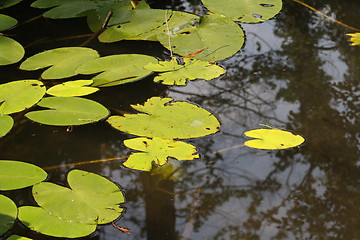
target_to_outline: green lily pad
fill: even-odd
[[[0,7],[0,9],[6,8],[14,5],[22,1],[23,0],[1,0]]]
[[[220,15],[212,14],[214,15],[208,15],[202,16],[199,22],[195,22],[182,28],[176,28],[170,29],[170,33],[165,29],[158,31],[157,36],[158,39],[163,46],[169,49],[169,33],[170,35],[170,39],[173,52],[183,56],[193,54],[202,49],[203,51],[193,56],[193,58],[210,61],[215,61],[224,59],[230,57],[240,50],[244,42],[244,34],[240,26],[235,23],[230,19]]]
[[[226,72],[223,68],[215,64],[210,63],[205,61],[196,60],[192,60],[188,58],[184,58],[184,65],[177,64],[176,57],[171,61],[161,61],[157,64],[150,63],[143,67],[150,70],[157,72],[162,72],[158,76],[154,78],[154,82],[160,82],[167,85],[186,85],[187,81],[190,80],[201,79],[210,80],[218,77]]]
[[[37,166],[29,163],[17,161],[5,160],[0,160],[0,190],[4,191],[9,190],[19,189],[34,185],[46,179],[47,178],[47,174],[44,170]]]
[[[153,31],[162,26],[169,17],[165,17],[165,14],[171,15],[171,11],[168,13],[165,12],[168,10],[155,9],[151,9],[146,2],[142,1],[138,5],[135,9],[131,10],[128,15],[122,16],[122,18],[115,21],[113,18],[112,22],[116,22],[115,26],[108,27],[99,37],[100,42],[113,42],[123,40],[148,40],[148,36],[152,36],[155,34],[147,34]]]
[[[0,36],[0,65],[7,65],[15,63],[19,61],[24,57],[25,51],[21,44],[14,40],[10,38],[4,36]]]
[[[145,55],[137,54],[122,54],[120,55],[113,55],[99,58],[88,62],[79,67],[76,71],[79,74],[88,74],[101,73],[92,78],[94,87],[102,87],[118,85],[135,81],[141,79],[153,72],[149,70],[142,67],[149,63],[157,63],[157,59],[153,57]]]
[[[67,221],[49,214],[43,209],[39,207],[27,206],[23,206],[18,209],[19,212],[18,216],[19,220],[26,226],[32,230],[39,232],[46,235],[57,237],[72,238],[76,238],[86,236],[92,233],[96,230],[96,224],[84,224],[75,222]]]
[[[91,80],[77,80],[75,81],[70,81],[59,84],[52,87],[47,90],[47,94],[59,97],[64,97],[81,96],[88,95],[93,93],[99,90],[98,88],[92,87],[87,86],[90,85],[94,82]]]
[[[8,238],[6,239],[9,240],[33,240],[31,239],[26,237],[15,235],[13,235]]]
[[[127,133],[140,136],[153,137],[158,137],[170,139],[182,139],[200,137],[214,133],[218,131],[220,124],[216,117],[206,110],[199,107],[199,106],[186,102],[172,102],[173,99],[169,98],[152,97],[145,102],[144,105],[132,105],[132,107],[143,113],[133,114],[124,114],[124,116],[112,116],[107,120],[114,128]]]
[[[25,109],[30,107],[37,103],[44,95],[46,91],[45,87],[41,81],[35,80],[18,80],[20,81],[15,81],[3,84],[0,84],[0,114],[10,114],[22,111]]]
[[[131,153],[130,157],[122,164],[125,166],[132,169],[144,171],[150,171],[152,167],[152,161],[157,165],[161,166],[167,163],[169,158],[174,158],[178,160],[192,160],[200,157],[196,152],[196,147],[190,144],[183,142],[170,139],[155,138],[151,139],[145,138],[134,138],[132,139],[128,139],[124,141],[125,146],[135,150],[142,151],[142,152]]]
[[[2,14],[0,14],[0,31],[6,30],[13,27],[17,24],[17,20],[16,19],[6,15]]]
[[[6,115],[0,115],[0,137],[2,137],[6,135],[12,128],[14,124],[14,120],[10,116]]]
[[[67,177],[70,188],[68,188],[47,182],[43,182],[34,186],[33,189],[33,195],[37,203],[51,215],[73,222],[88,224],[105,224],[113,221],[120,216],[123,210],[120,206],[120,204],[124,203],[124,195],[116,184],[99,175],[93,173],[77,170],[72,170]]]
[[[238,21],[246,23],[251,23],[262,22],[274,17],[282,8],[282,0],[250,0],[252,1],[244,0],[229,0],[225,1],[211,0],[202,0],[202,2],[207,9],[215,13],[223,15],[230,18],[234,21]]]
[[[108,116],[109,112],[104,106],[94,101],[77,97],[49,97],[41,100],[37,105],[43,107],[50,108],[49,110],[45,110],[33,111],[24,115],[33,121],[44,124],[51,125],[63,126],[76,125],[81,125],[90,123],[98,121]]]
[[[20,69],[25,70],[36,70],[48,67],[51,67],[46,70],[41,75],[43,79],[58,79],[70,77],[76,75],[75,70],[81,65],[87,62],[99,57],[99,54],[94,50],[89,48],[81,47],[64,47],[50,50],[39,53],[27,59],[20,65]]]
[[[257,129],[248,131],[244,133],[244,135],[255,139],[247,141],[243,144],[252,148],[269,150],[282,149],[291,148],[301,144],[306,140],[302,136],[298,135],[294,135],[293,133],[278,129],[273,128],[269,129]]]
[[[14,222],[17,217],[17,207],[13,201],[7,197],[3,195],[0,195],[0,235],[1,235],[9,230],[12,226]]]

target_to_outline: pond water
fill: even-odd
[[[152,96],[168,96],[178,100],[190,101],[212,112],[221,122],[221,132],[205,137],[190,140],[198,149],[202,159],[190,161],[171,161],[166,168],[168,172],[146,173],[130,170],[120,165],[123,160],[110,160],[128,155],[131,151],[121,143],[130,136],[112,128],[105,122],[73,127],[72,131],[67,131],[67,127],[46,126],[26,120],[21,113],[14,116],[17,124],[11,132],[0,140],[0,158],[30,162],[42,167],[60,166],[48,171],[50,175],[48,180],[62,185],[66,184],[66,173],[75,168],[100,174],[119,184],[123,189],[126,199],[126,212],[115,222],[119,226],[131,230],[130,234],[122,232],[111,225],[100,226],[95,234],[81,239],[165,240],[186,239],[198,240],[243,239],[360,239],[360,179],[360,47],[350,45],[345,34],[354,32],[293,1],[287,0],[276,18],[260,24],[240,24],[246,33],[245,47],[235,55],[219,63],[228,71],[218,79],[192,82],[185,87],[169,87],[152,82],[153,75],[137,82],[104,89],[88,97],[101,103],[114,113],[131,110],[130,104],[143,103]],[[26,50],[26,57],[47,49],[66,46],[79,46],[86,38],[67,39],[67,37],[90,33],[84,19],[55,20],[40,18],[21,25],[12,31],[13,38],[22,43]],[[306,143],[292,149],[276,151],[258,150],[246,147],[228,148],[242,144],[247,138],[242,134],[246,131],[261,127],[259,123],[291,131],[304,137]],[[360,28],[360,0],[312,0],[307,3],[328,15],[351,26]],[[102,55],[125,53],[141,53],[164,59],[169,57],[169,52],[158,43],[142,41],[123,41],[107,45],[93,40],[88,46],[94,48]],[[19,64],[0,67],[1,83],[22,79],[37,79],[42,71],[30,72],[18,70]],[[25,1],[20,4],[1,11],[18,19],[20,23],[40,15],[44,11],[29,7],[30,1]],[[197,1],[157,1],[150,6],[156,8],[168,8],[192,12],[202,10]],[[1,193],[12,198],[18,206],[35,204],[28,189]],[[54,239],[28,230],[17,221],[11,233],[38,239]],[[109,158],[109,161],[72,166],[68,164]]]

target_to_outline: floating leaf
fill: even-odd
[[[0,137],[2,137],[6,135],[12,128],[14,123],[13,119],[9,116],[7,115],[0,115]]]
[[[22,1],[23,0],[1,0],[0,7],[0,9],[6,8],[16,4]]]
[[[20,69],[25,70],[36,70],[48,67],[51,67],[46,70],[41,75],[43,79],[58,79],[70,77],[76,75],[75,70],[82,64],[99,57],[99,54],[94,50],[89,48],[81,47],[63,47],[42,52],[35,55],[27,59],[20,65]]]
[[[53,95],[54,96],[63,97],[82,96],[91,94],[99,90],[98,88],[90,87],[87,86],[90,85],[94,82],[91,80],[77,80],[75,81],[70,81],[59,84],[52,87],[47,90],[47,94]]]
[[[81,125],[90,123],[98,121],[108,116],[109,112],[105,107],[98,103],[94,101],[77,97],[49,97],[41,100],[37,105],[43,107],[50,108],[49,110],[45,110],[33,111],[24,115],[33,121],[44,124],[51,125],[63,126],[76,125]]]
[[[170,139],[182,139],[199,137],[211,134],[217,132],[220,125],[219,121],[209,112],[193,104],[186,102],[172,102],[173,99],[169,98],[152,97],[145,102],[144,105],[132,105],[133,108],[144,113],[132,114],[126,114],[123,116],[112,116],[107,121],[115,128],[130,134],[149,137],[158,137]]]
[[[299,145],[303,143],[305,139],[299,135],[295,135],[290,132],[278,129],[270,128],[272,129],[257,129],[248,131],[243,134],[247,136],[255,139],[247,141],[243,144],[249,147],[259,149],[266,149],[270,150],[291,148]]]
[[[120,206],[120,204],[124,203],[124,195],[116,184],[99,175],[93,173],[77,170],[72,170],[67,177],[70,188],[68,188],[48,182],[43,182],[34,186],[33,189],[33,195],[37,203],[50,214],[59,218],[73,222],[91,224],[105,224],[113,221],[120,216],[123,210]]]
[[[0,195],[0,235],[1,235],[6,232],[10,229],[14,222],[17,217],[17,207],[14,202],[10,199],[3,195]]]
[[[75,222],[67,221],[49,214],[43,209],[39,207],[27,206],[23,206],[18,209],[19,212],[18,217],[21,222],[26,226],[32,230],[39,232],[43,234],[52,236],[57,237],[72,238],[76,238],[86,236],[92,233],[96,230],[97,225],[85,224]]]
[[[88,62],[79,67],[76,71],[79,74],[92,74],[102,72],[96,76],[92,80],[94,81],[93,86],[98,87],[112,86],[131,82],[140,79],[153,72],[142,67],[148,63],[157,63],[156,58],[150,56],[137,54],[124,54],[120,55],[113,55],[99,58]]]
[[[128,139],[124,141],[125,146],[142,152],[131,153],[129,157],[124,163],[123,165],[129,168],[137,170],[146,171],[150,171],[152,167],[152,161],[156,164],[161,166],[167,163],[169,157],[174,158],[178,160],[192,160],[200,157],[196,153],[196,149],[193,145],[183,142],[170,139],[155,138],[151,139],[145,138],[134,138],[132,139]]]
[[[223,15],[230,18],[234,21],[238,21],[247,23],[251,23],[262,22],[274,17],[282,8],[282,0],[250,0],[252,1],[244,0],[229,0],[225,1],[211,0],[202,0],[202,2],[206,8],[215,13]]]
[[[212,15],[206,15],[201,17],[200,21],[181,28],[176,28],[170,29],[170,32],[165,29],[158,31],[157,37],[161,44],[169,49],[169,32],[170,36],[172,49],[174,53],[184,56],[187,55],[192,54],[201,49],[205,49],[201,53],[194,55],[194,58],[209,61],[214,61],[227,58],[233,55],[240,50],[244,42],[244,34],[239,25],[238,25],[228,18],[214,14]]]
[[[13,235],[8,238],[6,239],[9,240],[33,240],[31,239],[26,237],[15,235]]]
[[[5,190],[11,190],[24,188],[38,183],[46,179],[47,173],[41,168],[29,163],[17,161],[5,160],[0,160],[0,190],[4,191]]]
[[[15,63],[19,61],[23,58],[25,51],[21,44],[20,44],[16,41],[10,38],[4,36],[0,36],[0,65],[7,65]]]
[[[18,80],[20,81],[15,81],[3,84],[0,84],[0,114],[10,114],[22,111],[25,109],[30,107],[37,103],[42,98],[46,91],[45,87],[41,81],[35,80]]]
[[[355,33],[351,34],[345,34],[351,37],[350,39],[351,45],[360,45],[360,33]]]
[[[16,19],[6,15],[2,14],[0,14],[0,31],[6,30],[13,27],[17,24],[17,20]]]
[[[158,74],[160,75],[154,78],[154,82],[160,82],[167,85],[186,85],[188,80],[201,79],[210,80],[220,76],[220,75],[225,73],[225,69],[215,64],[210,63],[205,61],[195,60],[191,60],[188,58],[184,58],[184,65],[178,65],[175,57],[172,61],[161,61],[157,64],[148,63],[144,68],[151,70],[155,72],[165,72]]]
[[[129,14],[118,20],[117,25],[107,28],[99,37],[100,42],[113,42],[123,40],[148,40],[148,36],[152,36],[155,34],[146,34],[153,31],[165,23],[165,19],[167,19],[170,17],[164,18],[166,10],[156,9],[151,9],[146,2],[142,1],[138,5],[135,9],[131,10]],[[167,16],[172,15],[170,10]]]

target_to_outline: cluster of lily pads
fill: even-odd
[[[96,31],[100,29],[109,12],[113,13],[105,30],[99,36],[100,42],[113,42],[123,40],[143,40],[158,41],[178,56],[166,61],[159,60],[151,56],[139,54],[127,54],[100,56],[96,50],[85,47],[66,47],[53,49],[36,54],[21,62],[20,69],[31,71],[46,68],[42,73],[40,80],[30,79],[19,80],[6,83],[0,85],[0,137],[5,136],[13,128],[14,120],[10,115],[26,110],[25,116],[32,121],[47,125],[64,126],[83,125],[106,119],[109,115],[108,109],[101,104],[82,97],[98,91],[102,87],[108,87],[133,82],[155,73],[154,81],[168,85],[186,85],[190,80],[200,79],[211,80],[225,73],[225,70],[214,62],[231,56],[240,50],[244,42],[244,32],[236,22],[262,22],[276,15],[282,7],[282,0],[229,0],[225,2],[214,0],[203,0],[203,4],[213,13],[202,16],[171,10],[151,9],[145,1],[115,0],[94,1],[90,0],[36,0],[31,6],[39,8],[52,8],[42,15],[48,18],[62,18],[85,17],[91,30]],[[33,197],[39,206],[23,206],[18,208],[8,197],[0,196],[0,215],[0,235],[10,228],[16,218],[31,229],[50,236],[73,238],[89,235],[95,230],[97,225],[109,223],[119,217],[122,211],[121,205],[125,200],[118,186],[106,179],[95,174],[77,170],[68,173],[68,188],[44,181],[48,175],[41,168],[22,162],[0,160],[0,190],[4,191],[32,186]],[[194,104],[169,98],[152,97],[144,103],[131,106],[140,113],[108,117],[107,122],[116,129],[135,136],[124,141],[124,145],[135,150],[122,165],[129,168],[149,172],[154,164],[162,166],[171,158],[179,160],[191,160],[199,158],[196,147],[181,140],[205,136],[218,132],[221,124],[212,113]],[[249,131],[244,134],[255,139],[245,142],[246,146],[263,149],[283,149],[299,145],[304,141],[303,137],[278,129],[268,128]],[[90,75],[89,79],[68,80],[56,85],[48,84],[56,80],[69,78],[80,75]],[[6,26],[0,25],[0,30],[8,29],[13,23]],[[4,37],[0,35],[0,65],[2,41]],[[13,236],[8,239],[27,239],[23,237]],[[21,0],[10,0],[6,2],[16,3]]]

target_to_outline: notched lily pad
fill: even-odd
[[[15,81],[3,84],[0,84],[0,114],[10,114],[22,111],[32,106],[38,102],[44,95],[46,91],[45,87],[41,81],[35,80],[18,80],[20,81]]]
[[[152,167],[152,161],[157,165],[161,166],[167,163],[169,158],[174,158],[178,160],[192,160],[200,157],[196,152],[196,147],[190,144],[183,142],[170,139],[156,138],[156,137],[152,139],[144,138],[138,138],[128,139],[124,141],[125,146],[135,150],[142,151],[140,152],[131,153],[130,157],[122,164],[125,166],[132,169],[144,171],[150,171]]]
[[[46,70],[41,75],[43,79],[58,79],[70,77],[76,75],[75,70],[81,65],[100,56],[95,50],[89,48],[81,47],[63,47],[42,52],[35,55],[27,59],[20,65],[20,69],[25,70],[36,70],[48,67],[51,67]]]
[[[17,20],[16,19],[6,15],[2,14],[0,14],[0,31],[6,30],[13,27],[17,24]]]
[[[98,88],[92,87],[87,86],[90,85],[94,82],[91,80],[77,80],[75,81],[70,81],[59,84],[52,87],[47,90],[47,94],[59,97],[83,96],[91,94],[99,90]]]
[[[132,107],[142,113],[134,114],[126,114],[123,116],[112,116],[107,120],[114,128],[127,133],[140,136],[153,137],[158,137],[170,139],[182,139],[200,137],[218,132],[220,124],[216,117],[206,110],[196,105],[186,102],[175,102],[170,98],[152,97],[145,102],[144,105],[132,105]]]
[[[9,190],[19,189],[31,186],[40,182],[47,178],[47,174],[44,170],[37,166],[29,163],[17,161],[5,160],[0,160],[0,190],[4,191]]]
[[[160,82],[167,85],[186,85],[188,80],[202,79],[209,80],[216,78],[225,73],[225,69],[215,64],[206,61],[194,60],[187,58],[184,59],[184,64],[182,65],[178,64],[175,57],[172,61],[161,61],[157,64],[147,64],[144,68],[151,70],[155,72],[162,72],[158,76],[154,78],[154,82]]]
[[[46,235],[57,237],[72,238],[76,238],[86,236],[92,234],[96,229],[97,224],[86,224],[68,221],[51,215],[46,212],[43,208],[39,207],[27,206],[23,206],[18,209],[19,212],[18,217],[21,222],[26,226],[32,230],[39,232]]]
[[[94,101],[78,97],[48,97],[41,100],[37,105],[42,107],[51,108],[47,110],[43,110],[33,111],[24,115],[33,121],[44,124],[51,125],[62,126],[77,125],[81,125],[99,121],[103,119],[109,115],[109,111],[102,105]]]
[[[79,170],[72,170],[67,177],[70,188],[68,188],[48,182],[43,182],[34,186],[33,189],[33,195],[37,203],[49,214],[68,221],[87,224],[105,224],[113,221],[120,216],[123,210],[120,204],[124,203],[124,195],[116,184],[99,175],[92,173]]]
[[[6,115],[0,115],[0,137],[2,137],[6,135],[12,128],[14,124],[14,120],[10,116]]]
[[[4,36],[0,36],[0,65],[7,65],[15,63],[19,61],[24,57],[25,51],[21,44],[14,40],[10,38]]]
[[[271,150],[280,149],[285,149],[295,147],[303,143],[306,140],[302,136],[298,135],[294,135],[293,133],[286,131],[273,128],[268,129],[257,129],[248,131],[244,133],[244,135],[255,139],[247,141],[243,144],[251,148]]]
[[[282,8],[282,0],[250,0],[252,1],[244,0],[229,0],[225,1],[211,0],[202,0],[203,5],[212,12],[223,15],[230,18],[234,21],[238,21],[246,23],[253,23],[262,22],[274,17]]]
[[[12,226],[14,222],[17,217],[17,207],[13,201],[7,197],[3,195],[0,195],[0,236],[4,233],[8,231]]]

